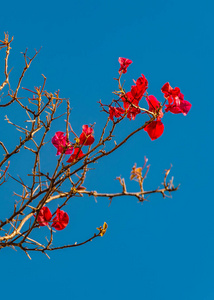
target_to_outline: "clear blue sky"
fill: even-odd
[[[114,199],[110,208],[106,199],[99,199],[97,204],[93,198],[79,198],[72,200],[66,208],[70,216],[69,226],[63,232],[57,232],[56,243],[81,241],[91,236],[105,220],[109,227],[106,235],[83,247],[50,253],[51,259],[47,259],[44,255],[33,253],[31,262],[21,251],[16,252],[10,249],[0,250],[1,276],[1,297],[21,299],[91,299],[95,300],[118,299],[172,300],[214,300],[214,223],[213,216],[214,206],[212,189],[213,185],[213,66],[213,17],[214,5],[212,0],[197,1],[172,0],[96,1],[17,1],[11,0],[8,4],[5,0],[1,3],[0,36],[7,32],[14,37],[10,67],[14,67],[11,79],[15,81],[23,65],[21,52],[28,48],[31,53],[42,46],[42,50],[36,59],[24,82],[25,86],[31,88],[42,84],[41,73],[47,77],[47,90],[52,92],[60,88],[62,97],[70,97],[73,110],[71,116],[71,124],[77,132],[82,125],[96,122],[97,129],[102,124],[104,116],[97,103],[101,98],[103,103],[109,103],[113,97],[111,93],[116,87],[116,82],[112,79],[118,75],[118,56],[126,57],[134,61],[125,77],[128,91],[132,79],[137,79],[142,72],[149,80],[149,93],[162,100],[160,89],[165,82],[169,81],[172,86],[179,86],[186,99],[192,103],[192,108],[187,116],[167,114],[163,119],[165,130],[162,137],[152,142],[146,133],[141,132],[120,150],[97,164],[96,169],[89,174],[85,183],[88,189],[113,192],[119,191],[120,187],[115,178],[120,175],[128,180],[132,164],[143,165],[144,156],[148,157],[151,166],[145,188],[154,188],[162,182],[163,171],[173,163],[172,174],[175,178],[175,183],[181,184],[179,191],[173,194],[173,199],[163,199],[159,196],[150,197],[150,201],[140,205],[135,199],[123,198]],[[1,210],[9,212],[15,197],[10,194],[16,188],[11,185],[9,191],[3,189]],[[51,157],[44,167],[55,163],[55,149],[49,147],[48,157]],[[14,165],[14,175],[20,174],[23,163],[23,158]],[[6,113],[12,118],[18,118],[16,112],[2,111],[0,124]],[[137,189],[137,184],[129,182],[127,187],[133,191]],[[64,120],[52,130],[64,130]],[[131,122],[127,122],[127,128],[123,128],[119,134],[124,135]],[[41,228],[39,234],[43,237],[45,229]],[[1,135],[5,137],[5,132],[1,129]],[[9,137],[11,145],[15,142]]]

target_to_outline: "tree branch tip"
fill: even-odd
[[[48,259],[50,259],[49,255],[44,251],[43,253],[47,256]]]
[[[29,259],[32,260],[32,259],[26,250],[24,250]]]

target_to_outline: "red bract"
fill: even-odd
[[[60,131],[57,131],[52,139],[52,143],[57,149],[57,155],[61,154],[65,149],[64,155],[65,154],[72,154],[73,150],[73,146],[72,145],[68,140],[64,133]]]
[[[79,138],[79,143],[82,145],[86,146],[91,145],[94,141],[95,140],[93,134],[93,128],[92,128],[87,125],[84,125],[82,126],[83,130]]]
[[[127,117],[131,120],[131,119],[134,120],[136,116],[136,115],[140,113],[140,109],[138,108],[139,104],[139,100],[135,99],[132,94],[131,92],[132,91],[128,92],[121,98],[123,102],[123,105],[127,113]]]
[[[57,230],[62,230],[67,226],[69,221],[69,217],[67,213],[63,211],[58,208],[56,214],[56,216],[53,220],[52,227],[56,229]]]
[[[145,92],[148,87],[148,82],[144,75],[142,73],[141,77],[138,78],[136,82],[134,81],[135,83],[136,84],[131,87],[131,93],[134,98],[139,101],[140,101],[143,96]]]
[[[166,112],[170,111],[172,113],[176,114],[183,113],[185,116],[188,113],[192,105],[188,101],[184,100],[184,95],[181,93],[179,88],[177,87],[173,89],[169,84],[168,81],[162,88],[161,90],[164,94],[165,98],[168,100],[168,104],[166,104],[166,108],[165,110]]]
[[[120,57],[119,56],[118,62],[119,60],[120,66],[119,73],[126,73],[127,71],[128,66],[133,62],[129,59],[124,58]]]
[[[138,107],[139,103],[139,101],[134,98],[131,92],[132,91],[128,92],[120,99],[122,99],[124,108],[127,110],[133,105]]]
[[[148,87],[148,82],[144,75],[142,73],[142,76],[137,79],[138,80],[133,82],[136,84],[131,87],[131,91],[126,93],[126,95],[121,97],[122,102],[123,100],[123,105],[127,113],[127,117],[131,120],[131,119],[134,120],[136,116],[136,115],[140,113],[139,104],[139,102],[143,96],[145,92]]]
[[[179,95],[180,96],[175,97],[174,99],[168,98],[168,102],[170,103],[165,105],[166,107],[165,111],[167,112],[170,111],[172,113],[177,114],[182,113],[186,116],[190,109],[192,105],[188,101],[184,100],[184,96],[181,92]]]
[[[160,110],[160,102],[152,95],[151,95],[146,98],[146,99],[148,103],[149,107],[149,111],[157,113],[158,111],[158,119],[162,118],[163,117],[163,113],[161,108]]]
[[[162,135],[164,130],[164,126],[162,122],[160,121],[162,120],[155,120],[157,121],[153,121],[147,125],[144,129],[148,134],[152,141],[153,140],[154,140],[158,138]]]
[[[149,106],[149,111],[153,112],[157,114],[157,120],[155,120],[148,124],[144,129],[148,134],[152,141],[158,138],[162,135],[164,130],[164,126],[161,120],[162,116],[163,118],[163,113],[161,108],[160,107],[160,103],[155,97],[151,95],[146,98],[147,101]]]
[[[113,121],[113,117],[119,118],[120,117],[125,113],[125,110],[124,109],[120,107],[116,108],[116,107],[109,106],[110,119]]]
[[[74,151],[74,152],[67,161],[69,163],[75,162],[80,158],[85,155],[84,154],[79,148],[75,148]]]
[[[131,107],[128,109],[127,116],[130,120],[135,120],[136,115],[140,113],[140,109],[135,107]]]
[[[48,207],[42,207],[37,217],[37,222],[38,222],[40,226],[47,226],[49,221],[51,220],[52,216],[52,215]]]
[[[168,98],[170,96],[178,96],[180,92],[180,89],[177,87],[176,87],[173,89],[170,85],[168,81],[167,83],[165,83],[161,89],[161,90],[164,94],[165,98]]]

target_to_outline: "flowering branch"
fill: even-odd
[[[174,114],[180,113],[187,114],[191,106],[181,93],[179,88],[172,88],[167,82],[161,89],[164,95],[164,101],[162,105],[153,95],[148,94],[148,82],[144,74],[137,79],[127,93],[121,83],[121,76],[126,73],[128,68],[132,61],[125,58],[119,58],[120,65],[118,83],[118,91],[112,92],[118,99],[113,99],[110,105],[99,102],[101,109],[107,116],[105,124],[101,131],[100,137],[96,138],[96,130],[95,125],[82,125],[82,131],[80,135],[75,132],[69,121],[70,113],[70,100],[59,97],[59,90],[54,93],[46,91],[46,78],[43,74],[43,85],[32,90],[22,86],[22,82],[27,70],[40,51],[36,51],[32,58],[27,56],[27,50],[23,53],[24,65],[14,91],[10,88],[8,66],[11,41],[6,33],[5,38],[0,44],[0,50],[5,49],[5,58],[4,73],[5,79],[1,85],[0,90],[4,91],[8,86],[7,97],[0,96],[2,110],[7,107],[12,109],[15,101],[18,105],[19,113],[25,123],[17,124],[10,115],[5,117],[5,121],[13,130],[13,135],[18,132],[19,142],[13,145],[8,145],[8,141],[0,141],[0,148],[3,152],[0,162],[0,187],[8,180],[12,180],[19,184],[21,191],[13,193],[18,199],[14,204],[14,209],[10,216],[0,222],[0,249],[7,247],[14,249],[18,248],[24,251],[29,258],[29,251],[39,251],[48,256],[46,252],[84,245],[90,241],[105,234],[108,226],[106,222],[101,226],[96,228],[99,232],[83,242],[66,245],[54,246],[53,242],[56,232],[66,229],[70,221],[67,212],[63,210],[71,198],[87,196],[108,198],[111,204],[113,198],[127,196],[137,198],[140,202],[144,202],[148,196],[156,193],[168,198],[180,186],[174,186],[173,179],[168,180],[170,169],[166,170],[162,186],[149,190],[144,190],[144,182],[148,174],[149,168],[146,158],[143,167],[133,166],[130,179],[137,181],[139,188],[135,193],[127,190],[125,179],[118,177],[122,191],[115,193],[108,192],[104,193],[90,190],[83,186],[91,165],[119,149],[139,132],[144,130],[152,140],[159,138],[165,129],[162,120],[165,113],[170,112]],[[22,151],[28,151],[31,156],[31,163],[24,179],[12,174],[14,161],[10,161],[11,157],[18,155]],[[142,119],[142,124],[131,132],[127,132],[126,137],[116,143],[115,129],[127,118],[133,122],[138,115],[143,118],[148,115],[148,119]],[[50,140],[58,156],[53,171],[46,171],[42,166],[43,151]],[[50,238],[43,243],[35,238],[37,228],[47,227],[50,233]],[[51,132],[51,127],[53,123],[64,115],[66,116],[66,123],[64,131]],[[58,115],[58,107],[65,106],[63,115]],[[52,213],[48,206],[51,201],[55,204],[55,209]],[[142,99],[146,100],[148,108],[142,107]],[[74,142],[69,141],[69,135],[74,135]],[[28,95],[23,97],[17,95],[22,92]],[[65,163],[66,155],[68,158]]]

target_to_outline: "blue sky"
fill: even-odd
[[[127,57],[133,61],[125,77],[127,90],[131,87],[132,79],[136,79],[143,73],[149,81],[149,94],[155,95],[160,101],[164,99],[160,90],[167,80],[173,86],[179,86],[186,99],[193,104],[188,116],[167,114],[163,119],[165,130],[162,137],[152,142],[144,131],[139,133],[117,152],[99,162],[86,178],[85,186],[89,189],[104,192],[115,192],[121,189],[115,178],[120,175],[126,179],[128,188],[133,191],[137,189],[137,184],[129,181],[130,172],[133,164],[142,165],[146,155],[151,166],[144,188],[155,188],[163,181],[163,171],[173,165],[172,172],[176,184],[181,184],[179,191],[172,194],[173,198],[162,199],[160,195],[155,195],[142,205],[132,198],[115,198],[109,208],[107,199],[98,199],[98,203],[87,197],[73,199],[66,208],[70,217],[70,224],[65,230],[56,233],[56,244],[80,241],[91,236],[105,220],[109,227],[106,235],[83,247],[50,253],[51,259],[37,253],[33,253],[31,262],[21,251],[16,252],[10,249],[0,251],[2,298],[9,294],[18,299],[59,299],[103,299],[190,300],[214,300],[214,229],[213,212],[214,208],[212,191],[213,177],[213,97],[212,93],[213,75],[213,13],[214,5],[212,1],[169,1],[136,1],[64,1],[56,2],[39,0],[35,2],[11,0],[9,5],[5,2],[1,3],[0,35],[3,40],[3,33],[7,32],[14,37],[11,54],[10,67],[14,67],[11,76],[11,82],[15,83],[23,66],[21,54],[27,47],[32,55],[34,49],[42,48],[23,82],[24,86],[31,88],[42,85],[42,73],[47,77],[47,90],[53,92],[59,89],[62,97],[69,97],[72,103],[71,125],[79,134],[82,125],[96,122],[95,135],[104,122],[105,115],[101,113],[97,102],[101,99],[103,103],[110,103],[113,97],[112,91],[118,87],[113,79],[118,73],[118,57]],[[1,219],[4,212],[10,212],[15,198],[12,193],[16,187],[12,182],[7,185],[9,189],[2,187]],[[6,113],[12,120],[20,120],[15,110],[11,111],[5,109],[1,114],[1,137],[5,138],[11,132],[3,120]],[[48,144],[47,158],[44,162],[44,168],[48,168],[56,162],[55,149]],[[13,164],[13,175],[22,174],[24,156],[20,156]],[[126,125],[118,131],[118,140],[135,125],[127,120]],[[64,131],[64,121],[57,121],[52,130],[53,135],[58,129]],[[15,138],[11,134],[8,138],[9,147],[13,145]],[[41,240],[47,232],[44,227],[39,232]],[[24,167],[29,167],[29,162],[26,158]],[[141,124],[141,118],[135,122]]]

